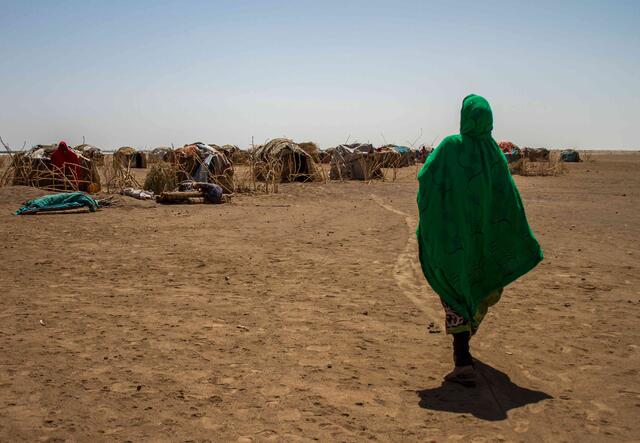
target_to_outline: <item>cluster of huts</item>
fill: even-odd
[[[502,141],[497,143],[507,159],[510,168],[513,173],[516,173],[522,169],[523,159],[532,162],[550,162],[550,150],[543,148],[533,148],[525,147],[521,148],[509,141]],[[580,156],[577,150],[571,149],[560,150],[559,157],[560,162],[580,162]]]
[[[289,139],[277,138],[248,150],[241,150],[237,146],[206,144],[199,142],[186,145],[180,148],[159,147],[147,152],[130,147],[121,147],[113,153],[112,164],[114,168],[123,169],[146,168],[153,163],[164,162],[174,165],[180,176],[178,180],[215,181],[223,184],[230,183],[233,172],[232,164],[253,164],[257,180],[271,180],[279,182],[310,181],[318,176],[318,163],[327,163],[331,165],[330,178],[335,179],[369,180],[382,177],[382,169],[409,166],[421,160],[420,152],[403,146],[389,145],[375,148],[370,144],[346,144],[322,151],[312,142],[297,143]],[[14,184],[27,184],[42,187],[54,186],[57,174],[51,162],[51,156],[57,145],[37,145],[28,151],[14,155],[14,166],[20,166],[14,177]],[[81,177],[74,177],[82,189],[93,183],[99,187],[99,175],[96,168],[105,164],[105,154],[95,146],[82,144],[71,149],[79,159],[83,172]]]
[[[333,180],[368,180],[384,178],[384,168],[402,168],[424,162],[432,150],[424,145],[418,149],[392,144],[376,147],[368,143],[343,144],[326,150],[320,150],[314,142],[297,143],[287,138],[277,138],[248,150],[242,150],[233,145],[217,145],[198,142],[186,145],[180,148],[159,147],[147,152],[130,147],[121,147],[113,154],[112,167],[120,169],[146,168],[150,165],[159,163],[171,165],[176,183],[187,181],[217,183],[227,193],[233,192],[233,165],[242,164],[251,165],[256,180],[276,182],[314,181],[319,175],[318,164],[329,164],[329,178]],[[82,144],[71,149],[79,158],[79,165],[72,182],[54,169],[50,159],[57,145],[36,145],[29,151],[13,154],[14,175],[13,183],[47,188],[64,189],[75,186],[78,190],[94,192],[100,189],[100,176],[97,167],[104,165],[106,158],[100,149],[92,145]],[[520,148],[511,142],[500,142],[499,145],[509,162],[513,164],[524,158],[534,161],[549,161],[549,149]],[[562,161],[579,161],[579,154],[571,149],[560,152]]]
[[[533,162],[545,162],[550,160],[550,151],[545,148],[531,148],[527,147],[521,148],[509,141],[501,141],[498,144],[510,163],[522,159],[526,159]],[[564,162],[581,162],[579,152],[573,149],[565,149],[560,151],[559,155],[559,159]]]

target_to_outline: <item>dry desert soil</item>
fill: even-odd
[[[91,213],[12,216],[22,201],[43,193],[26,187],[0,188],[0,441],[445,441],[640,441],[640,154],[594,154],[589,162],[568,165],[568,174],[556,177],[516,177],[531,224],[546,253],[542,265],[507,288],[502,301],[491,310],[471,345],[482,377],[474,389],[441,382],[451,365],[451,338],[443,333],[443,310],[418,269],[414,231],[417,219],[415,168],[405,168],[396,182],[283,184],[278,194],[237,197],[227,205],[163,206],[122,197],[117,206]]]

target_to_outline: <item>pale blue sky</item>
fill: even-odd
[[[63,139],[77,145],[85,135],[87,142],[107,149],[123,145],[150,147],[199,141],[248,147],[254,135],[256,143],[283,135],[299,141],[314,140],[325,148],[349,140],[406,144],[423,135],[419,142],[429,143],[457,130],[461,99],[470,92],[484,95],[494,107],[495,139],[509,139],[524,146],[639,149],[640,91],[640,1],[370,1],[0,1],[0,135],[14,146],[48,143]]]

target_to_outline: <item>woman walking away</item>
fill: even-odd
[[[427,281],[440,298],[445,312],[447,333],[453,335],[454,359],[455,369],[444,379],[470,386],[476,385],[473,361],[469,349],[469,340],[476,332],[489,307],[499,301],[504,287],[535,267],[543,258],[542,251],[527,222],[521,198],[509,171],[506,158],[492,137],[493,121],[491,107],[485,98],[470,94],[464,99],[461,112],[460,134],[446,137],[428,158],[418,175],[419,187],[417,200],[420,218],[417,232],[420,262]]]

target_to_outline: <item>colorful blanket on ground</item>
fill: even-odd
[[[94,199],[88,195],[82,192],[74,192],[72,193],[66,193],[54,194],[45,196],[27,201],[21,208],[16,211],[16,215],[32,214],[42,211],[60,211],[87,207],[91,212],[95,212],[99,208],[99,203]]]

